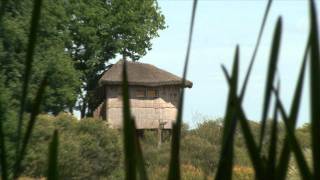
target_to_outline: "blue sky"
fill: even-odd
[[[228,90],[220,65],[225,64],[227,68],[231,68],[235,46],[240,44],[240,75],[242,80],[250,59],[255,44],[267,1],[258,0],[254,1],[226,1],[218,0],[204,1],[200,0],[198,4],[188,75],[188,79],[194,82],[193,89],[187,89],[184,113],[184,121],[193,127],[205,117],[216,118],[223,117],[225,112],[226,101]],[[244,107],[247,114],[250,119],[256,120],[261,118],[261,111],[266,75],[267,65],[273,32],[277,18],[281,15],[283,19],[283,32],[279,65],[279,73],[281,81],[281,97],[288,109],[290,105],[293,93],[306,42],[309,24],[308,13],[308,5],[307,1],[297,0],[284,0],[282,1],[274,1],[270,13],[250,81],[244,102]],[[185,56],[192,5],[192,1],[172,1],[164,0],[158,2],[165,17],[168,28],[160,32],[160,37],[153,40],[153,48],[146,56],[141,59],[141,62],[150,63],[164,69],[177,75],[181,75]],[[304,91],[304,96],[299,117],[299,126],[308,121],[309,118],[308,83],[307,79]]]

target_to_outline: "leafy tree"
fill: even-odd
[[[158,36],[158,29],[165,29],[164,22],[164,18],[155,0],[144,0],[140,1],[126,0],[94,0],[90,1],[82,0],[70,0],[66,1],[62,0],[46,0],[43,4],[34,63],[31,80],[31,90],[29,96],[29,103],[32,98],[39,81],[46,73],[49,74],[49,86],[44,103],[43,110],[54,114],[67,109],[72,110],[78,97],[80,97],[80,106],[82,117],[84,117],[86,112],[91,113],[94,108],[93,105],[92,92],[96,87],[99,78],[101,74],[106,68],[106,63],[118,54],[121,54],[134,60],[138,60],[141,56],[145,55],[147,51],[151,49],[151,39]],[[33,2],[29,0],[22,1],[9,1],[4,13],[3,24],[0,28],[0,65],[4,72],[6,85],[14,92],[12,98],[17,105],[20,96],[21,84],[21,80],[23,76],[24,62],[30,24],[29,25]]]
[[[70,33],[72,41],[69,43],[68,50],[71,54],[74,61],[76,69],[80,71],[82,83],[80,97],[80,102],[81,116],[84,117],[86,113],[91,114],[94,108],[93,98],[92,100],[93,93],[101,74],[106,68],[106,62],[115,57],[118,53],[133,60],[138,60],[142,56],[146,54],[147,50],[151,50],[151,39],[158,36],[158,29],[165,29],[164,22],[164,17],[161,13],[159,8],[155,0],[144,0],[140,1],[128,0],[113,0],[105,1],[99,0],[83,1],[70,1],[68,10],[71,21],[69,25]]]
[[[74,66],[70,56],[65,50],[65,45],[69,38],[68,30],[65,25],[67,20],[63,1],[57,1],[49,0],[44,2],[38,35],[37,43],[32,72],[30,92],[28,98],[27,107],[31,107],[30,103],[41,80],[46,73],[49,77],[49,85],[47,89],[43,110],[55,114],[66,109],[71,109],[74,105],[76,101],[80,83],[78,76],[78,72],[74,69]],[[33,1],[27,0],[22,1],[9,1],[4,14],[3,23],[0,33],[0,65],[2,70],[5,75],[5,85],[13,92],[11,98],[16,106],[17,105],[21,94],[21,84],[23,76],[24,62],[30,25],[29,25]]]

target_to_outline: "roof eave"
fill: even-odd
[[[181,84],[183,83],[173,82],[161,82],[155,83],[139,82],[129,82],[128,85],[135,86],[146,86],[150,87],[165,86],[181,86],[185,88],[192,88],[193,84],[193,83],[189,81],[185,83],[185,85]],[[99,85],[101,86],[106,85],[122,85],[122,82],[120,81],[107,81],[101,80],[103,81],[99,81]]]

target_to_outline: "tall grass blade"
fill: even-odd
[[[1,27],[3,26],[3,17],[5,12],[6,6],[8,2],[8,0],[1,0],[0,2],[1,2],[0,6],[1,4],[0,11],[0,26],[1,24],[0,29],[0,33],[2,31]]]
[[[49,146],[49,156],[48,165],[47,176],[47,180],[57,180],[59,179],[58,166],[58,152],[59,144],[58,131],[56,130],[55,129],[52,140]]]
[[[254,137],[248,123],[248,120],[241,106],[240,101],[240,97],[236,97],[236,100],[234,101],[236,105],[236,113],[239,119],[241,127],[243,133],[246,146],[249,152],[249,156],[252,163],[255,171],[255,175],[257,179],[262,179],[266,178],[264,175],[264,170],[262,160],[260,157],[259,153],[258,148],[254,140]],[[231,78],[227,72],[225,73],[224,74],[226,79],[230,87],[231,82]]]
[[[255,60],[260,44],[263,33],[269,12],[273,1],[271,0],[269,0],[267,4],[266,10],[265,10],[261,26],[260,27],[259,33],[255,48],[247,71],[245,77],[240,93],[239,104],[240,107],[241,105],[245,95],[246,89],[251,73]],[[241,122],[243,131],[245,131],[246,135],[246,136],[250,137],[250,133],[251,135],[252,137],[252,132],[251,134],[250,129],[246,121],[240,120]],[[246,143],[248,144],[246,145],[252,145],[250,149],[251,149],[250,153],[251,157],[250,155],[252,161],[255,161],[257,158],[260,159],[259,155],[256,154],[254,145]],[[256,162],[255,166],[256,177],[263,177],[262,172],[263,171],[262,166],[257,162]],[[223,68],[224,74],[226,74],[225,69],[226,68]],[[254,139],[252,138],[252,142],[254,143]]]
[[[39,114],[41,102],[42,102],[44,92],[47,85],[47,82],[48,76],[45,76],[42,81],[39,88],[35,98],[32,106],[32,110],[30,115],[30,119],[28,123],[27,127],[22,143],[22,145],[20,153],[19,153],[16,161],[15,168],[14,177],[17,178],[20,174],[21,163],[26,153],[27,146],[29,142],[36,120],[37,115]]]
[[[1,95],[0,93],[0,163],[1,179],[3,180],[7,180],[8,178],[8,171],[7,160],[7,156],[6,145],[4,135],[4,129],[3,125],[5,120],[6,120],[7,110],[7,101],[2,93]],[[3,91],[2,87],[2,83],[0,80],[0,90]]]
[[[291,107],[290,113],[289,120],[288,122],[289,126],[292,130],[293,131],[296,125],[297,121],[298,112],[301,100],[303,87],[305,73],[306,67],[307,57],[309,49],[309,41],[308,41],[304,54],[303,60],[299,74],[298,81],[296,86],[292,104]],[[280,179],[285,179],[287,172],[288,167],[290,158],[290,154],[291,150],[290,149],[288,137],[286,136],[284,140],[283,146],[279,159],[279,164],[277,168],[277,178]]]
[[[179,100],[179,104],[178,109],[176,122],[172,124],[172,131],[171,152],[171,156],[169,168],[169,172],[168,179],[171,180],[178,180],[181,178],[180,169],[180,136],[181,132],[182,116],[183,108],[184,92],[184,88],[182,88],[181,93]],[[197,4],[197,0],[194,0],[193,3],[192,11],[190,28],[189,32],[188,45],[186,55],[184,68],[183,73],[182,85],[184,86],[186,81],[187,70],[189,62],[189,58],[191,49],[191,46],[193,31],[195,17]]]
[[[229,134],[232,134],[231,128],[232,120],[233,120],[232,117],[234,117],[234,103],[233,101],[237,93],[238,80],[239,66],[239,47],[237,46],[236,48],[232,73],[230,81],[229,96],[227,102],[226,114],[225,116],[223,136],[222,142],[223,144],[228,140]]]
[[[136,178],[136,153],[135,140],[134,136],[136,135],[134,131],[133,124],[134,123],[131,117],[130,107],[129,96],[128,84],[127,69],[127,63],[125,59],[123,63],[122,82],[122,92],[123,112],[123,122],[124,142],[125,163],[126,180],[135,180]]]
[[[22,137],[21,138],[22,132],[22,126],[23,114],[25,109],[25,105],[26,99],[28,92],[29,80],[30,78],[33,59],[34,51],[36,43],[37,31],[39,24],[41,10],[42,0],[35,0],[33,9],[31,22],[30,31],[28,42],[27,52],[26,54],[25,67],[23,79],[22,94],[20,103],[20,107],[17,131],[17,140],[16,155],[19,156],[20,150],[21,141]]]
[[[230,84],[231,79],[229,79],[230,77],[228,72],[225,66],[223,65],[221,65],[222,70],[225,77],[226,79],[227,77],[227,80]]]
[[[230,179],[232,178],[233,156],[233,151],[234,137],[236,128],[237,120],[235,112],[235,103],[233,102],[236,98],[235,97],[237,93],[238,80],[239,62],[239,47],[237,46],[236,48],[233,67],[231,80],[230,81],[229,91],[229,95],[227,103],[226,113],[224,121],[223,132],[222,145],[216,178],[217,179]]]
[[[144,160],[142,151],[140,142],[139,138],[136,137],[138,136],[134,136],[135,140],[136,151],[137,155],[136,153],[137,161],[137,167],[139,175],[139,179],[142,180],[148,180],[147,172],[145,166],[145,162]],[[133,126],[134,132],[136,131],[136,127],[134,122],[136,121],[132,120],[133,124],[132,122]]]
[[[245,76],[245,78],[240,94],[240,102],[242,102],[242,100],[244,97],[246,89],[249,79],[253,66],[255,61],[256,55],[258,51],[260,44],[263,33],[267,19],[273,0],[269,0],[267,4],[267,5],[263,18],[262,23],[260,28],[258,37],[254,51],[252,56],[251,59],[247,72]]]
[[[311,29],[310,36],[310,85],[311,119],[311,132],[312,144],[313,164],[315,176],[315,179],[320,179],[320,143],[319,139],[320,135],[320,66],[319,59],[320,61],[319,48],[319,44],[318,25],[316,8],[314,0],[310,0],[310,26],[311,24],[310,31]]]
[[[7,157],[6,146],[4,137],[3,124],[6,118],[7,109],[6,108],[6,103],[1,94],[0,95],[0,165],[1,179],[3,180],[7,180],[8,178],[8,174]],[[5,10],[6,4],[7,4],[7,0],[3,0],[1,1],[0,16],[0,32],[2,32],[3,22],[3,18]],[[1,88],[1,84],[0,85]]]
[[[8,178],[8,173],[7,158],[6,148],[3,129],[3,124],[4,120],[1,109],[0,110],[0,142],[0,158],[1,164],[0,168],[1,172],[1,179],[3,180],[7,180]],[[0,102],[1,104],[1,99]]]
[[[278,109],[282,117],[286,128],[287,136],[289,141],[290,147],[293,152],[295,156],[298,167],[300,171],[301,178],[307,180],[308,180],[312,179],[312,175],[309,169],[305,158],[302,151],[296,138],[293,130],[290,126],[289,123],[289,119],[285,111],[282,103],[276,90],[274,90],[274,92],[276,96],[276,100],[278,104]]]
[[[236,102],[237,104],[237,114],[238,114],[241,127],[244,137],[247,148],[249,152],[249,156],[253,165],[255,171],[255,175],[257,179],[263,179],[267,178],[265,176],[263,163],[261,157],[260,157],[258,148],[254,140],[254,138],[252,132],[248,123],[248,120],[242,108],[239,103],[240,102],[240,98],[238,98]]]
[[[278,137],[277,139],[278,133],[278,112],[277,107],[278,109],[278,104],[279,103],[275,102],[274,112],[273,117],[271,131],[270,145],[269,148],[267,166],[266,172],[267,172],[268,179],[276,179],[276,157],[277,149]],[[278,83],[277,91],[278,90],[279,92],[280,87],[280,83]]]
[[[0,21],[2,24],[2,20],[5,10],[8,0],[1,0],[0,15]]]
[[[277,22],[274,34],[269,63],[267,75],[266,87],[265,91],[263,107],[263,111],[261,124],[261,128],[259,140],[259,151],[261,151],[263,144],[264,137],[266,126],[266,122],[270,104],[271,96],[271,92],[274,80],[277,67],[278,57],[279,53],[281,36],[282,28],[282,18],[280,17]]]

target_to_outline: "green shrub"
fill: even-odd
[[[59,172],[62,179],[86,179],[91,178],[98,179],[107,177],[120,167],[122,151],[120,144],[119,132],[108,128],[106,124],[100,120],[86,119],[79,121],[70,115],[60,114],[59,116],[55,117],[47,115],[40,115],[34,130],[27,155],[23,165],[25,175],[32,177],[42,177],[46,174],[48,146],[54,129],[58,129],[60,133],[59,158],[58,157]]]

